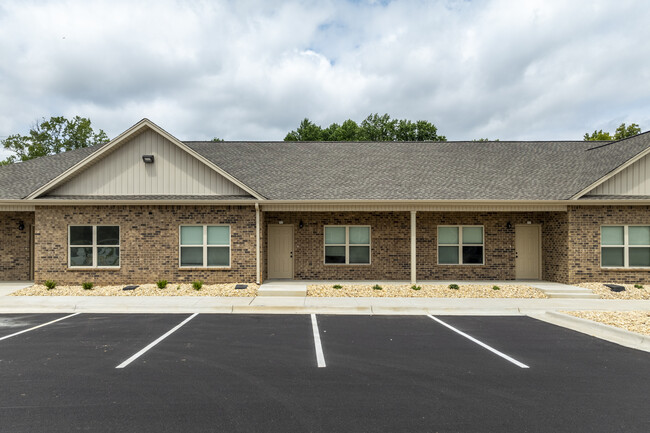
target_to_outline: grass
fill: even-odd
[[[491,288],[494,290],[500,290],[500,287],[496,285],[495,285]]]
[[[421,286],[416,285],[412,285],[411,288],[413,290],[417,291],[421,290]]]
[[[447,287],[450,289],[455,290],[459,290],[459,288],[458,284],[451,284]]]
[[[340,284],[336,284],[332,286],[333,288],[339,290],[337,289],[342,289],[342,286]]]
[[[83,282],[82,284],[82,288],[85,290],[91,290],[93,288],[94,284],[91,282]]]
[[[383,289],[379,284],[375,284],[372,288],[374,290],[383,290]]]
[[[51,290],[55,288],[57,284],[57,282],[53,280],[46,280],[44,283],[44,284],[47,289],[47,290]]]
[[[192,282],[192,286],[194,289],[195,290],[201,290],[201,289],[203,286],[203,281],[199,281],[201,280]]]
[[[636,284],[633,286],[637,289],[642,289],[645,287],[641,284]]]
[[[167,287],[168,281],[166,280],[160,280],[156,282],[156,284],[159,289],[163,289]]]

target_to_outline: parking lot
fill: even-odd
[[[650,380],[650,354],[623,347],[525,317],[425,316],[246,315],[186,314],[0,314],[0,432],[136,431],[141,432],[187,431],[271,432],[384,431],[650,431],[650,415],[647,409]]]

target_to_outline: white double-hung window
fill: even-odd
[[[185,225],[180,227],[180,250],[179,259],[181,267],[204,267],[225,268],[230,267],[230,252],[231,248],[230,229],[230,225]]]
[[[438,226],[438,264],[467,264],[480,265],[484,264],[484,233],[483,226]]]
[[[370,264],[371,251],[370,226],[324,226],[324,233],[325,239],[324,264]]]
[[[120,267],[120,226],[94,225],[78,225],[76,226],[69,226],[68,253],[68,263],[69,267],[103,268]]]
[[[650,267],[650,226],[636,225],[613,225],[609,226],[601,226],[601,267],[639,268],[644,267]]]

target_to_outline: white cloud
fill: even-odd
[[[359,121],[372,112],[389,113],[394,117],[431,120],[448,139],[496,138],[507,139],[580,139],[586,131],[604,128],[612,131],[621,122],[636,122],[649,129],[649,63],[650,11],[643,0],[599,1],[410,1],[394,2],[296,1],[276,2],[254,1],[146,1],[4,1],[0,6],[0,52],[6,61],[0,64],[0,136],[26,132],[35,119],[55,115],[86,116],[113,137],[146,116],[182,139],[207,139],[217,136],[227,139],[279,140],[305,116],[322,125],[351,118]]]

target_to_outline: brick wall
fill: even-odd
[[[35,281],[41,282],[47,279],[54,279],[60,284],[79,284],[84,281],[91,281],[100,284],[152,283],[160,279],[165,279],[171,282],[188,282],[201,279],[206,283],[233,282],[254,283],[256,270],[255,253],[255,210],[253,206],[81,206],[38,206],[36,210],[36,264]],[[67,267],[68,253],[67,242],[68,226],[83,224],[114,224],[120,226],[121,253],[121,267],[117,270],[72,270]],[[231,224],[231,269],[179,269],[179,228],[180,224]]]
[[[417,212],[417,276],[418,280],[463,279],[498,279],[509,280],[515,278],[515,259],[514,240],[516,224],[542,224],[542,253],[543,259],[542,278],[559,281],[566,278],[567,260],[567,249],[566,238],[567,228],[566,213],[561,212],[509,213],[489,212],[483,213],[461,212]],[[301,279],[356,280],[363,279],[410,280],[410,212],[305,212],[301,213],[281,212],[264,212],[264,232],[269,224],[275,224],[279,221],[294,225],[294,278]],[[323,226],[336,224],[370,225],[372,238],[371,265],[325,265],[323,255],[324,241]],[[485,265],[437,265],[437,225],[484,225]],[[263,272],[267,276],[266,256],[263,256],[264,263]],[[304,225],[303,229],[297,228],[301,219]],[[506,226],[508,221],[513,225],[509,230]],[[266,235],[263,244],[266,251]]]
[[[568,232],[569,254],[569,279],[571,283],[588,282],[602,282],[650,284],[650,269],[635,270],[601,269],[600,264],[600,227],[604,224],[650,224],[650,206],[571,206],[567,213],[569,228]]]
[[[30,279],[31,262],[30,255],[30,235],[31,227],[34,222],[34,212],[0,212],[0,281],[24,281]],[[18,229],[19,223],[22,221],[26,227],[22,231]]]
[[[265,234],[269,224],[277,224],[280,220],[285,224],[294,224],[294,279],[305,279],[353,280],[374,279],[398,280],[410,278],[410,214],[406,212],[307,212],[300,213],[281,212],[264,212]],[[371,265],[324,265],[324,225],[371,225]],[[266,256],[263,256],[265,276],[268,272]],[[302,219],[304,225],[301,230],[298,226]],[[267,245],[265,236],[265,250]]]

